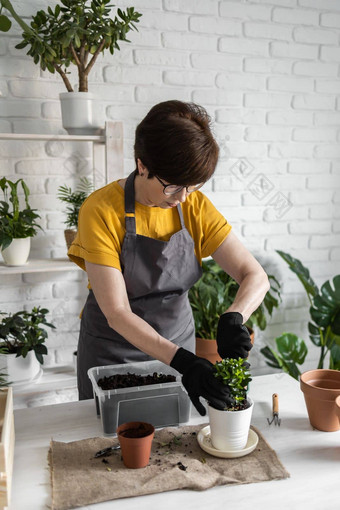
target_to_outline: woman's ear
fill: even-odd
[[[137,164],[138,172],[140,176],[143,176],[145,172],[145,168],[143,164],[139,158],[137,160]]]
[[[146,167],[143,164],[139,158],[137,160],[137,166],[139,175],[142,176],[146,175],[146,178],[148,175],[148,171]]]

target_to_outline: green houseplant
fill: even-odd
[[[93,184],[86,177],[82,177],[79,182],[75,190],[70,187],[63,185],[58,188],[58,195],[59,200],[67,204],[66,211],[66,217],[65,224],[68,228],[64,231],[68,250],[71,245],[77,233],[79,211],[82,204],[93,190]]]
[[[48,334],[45,327],[54,328],[56,327],[47,321],[46,316],[49,312],[47,309],[39,307],[33,307],[31,311],[19,311],[13,314],[9,313],[0,312],[1,317],[0,326],[0,336],[1,362],[5,367],[9,380],[15,382],[32,379],[36,376],[40,369],[40,364],[44,363],[43,356],[47,354],[47,348],[45,344]]]
[[[224,384],[228,385],[230,389],[230,393],[233,401],[222,410],[215,409],[208,403],[209,418],[210,422],[211,441],[214,447],[219,450],[226,450],[230,451],[241,450],[246,446],[249,434],[249,430],[253,407],[253,401],[247,395],[249,384],[252,380],[249,370],[249,365],[244,359],[240,358],[236,359],[228,358],[214,364],[214,376]]]
[[[202,267],[203,273],[201,278],[189,291],[189,299],[193,312],[197,339],[196,344],[196,352],[201,356],[205,357],[214,363],[221,358],[217,354],[216,338],[218,321],[220,317],[233,302],[236,296],[239,286],[236,281],[223,271],[220,267],[212,258],[202,262]],[[268,275],[271,287],[260,306],[253,313],[245,324],[252,335],[254,324],[263,330],[267,327],[267,315],[271,316],[273,309],[279,307],[280,295],[280,284],[274,276]],[[211,342],[201,342],[200,339],[211,340]],[[204,353],[207,348],[209,353]]]
[[[49,5],[46,10],[41,9],[33,16],[29,27],[16,12],[10,0],[0,0],[1,9],[6,9],[23,29],[22,40],[15,48],[20,49],[28,47],[27,54],[33,58],[35,64],[39,64],[42,70],[46,70],[53,74],[57,72],[61,77],[68,93],[61,94],[63,123],[64,128],[71,134],[85,134],[96,133],[101,126],[101,121],[97,117],[97,110],[92,104],[93,94],[88,93],[88,77],[99,56],[107,50],[113,55],[115,51],[120,50],[118,41],[130,42],[127,38],[127,33],[131,30],[137,30],[136,25],[139,21],[141,14],[135,11],[133,7],[129,7],[124,11],[117,8],[117,15],[113,17],[110,12],[114,6],[110,4],[110,0],[63,0],[52,9]],[[69,79],[69,69],[71,65],[76,67],[78,75],[78,91],[75,92]],[[10,19],[1,11],[0,22],[0,30],[7,31],[10,27]]]
[[[335,276],[332,280],[326,281],[319,289],[311,277],[308,269],[297,259],[282,251],[276,250],[279,254],[297,276],[305,289],[310,305],[309,311],[310,317],[308,324],[309,337],[311,342],[320,349],[319,360],[316,369],[323,369],[326,357],[329,356],[329,369],[340,370],[340,275]],[[301,372],[299,368],[304,362],[308,353],[308,347],[304,340],[292,333],[284,333],[275,340],[277,351],[268,346],[261,349],[261,353],[265,356],[267,365],[284,371],[296,379],[300,379]]]
[[[225,408],[229,410],[239,410],[248,407],[247,396],[248,386],[252,379],[249,369],[249,364],[244,359],[240,358],[236,359],[228,358],[215,363],[214,368],[214,376],[224,384],[228,385],[231,391],[231,395],[235,402],[235,403]]]
[[[23,179],[12,182],[4,177],[0,179],[0,187],[3,193],[4,200],[0,201],[0,246],[5,263],[12,265],[21,265],[25,263],[29,255],[30,243],[30,238],[36,235],[37,230],[42,228],[35,222],[40,217],[36,210],[31,208],[28,200],[30,191]],[[18,191],[19,184],[21,185],[24,195],[25,207],[21,209]],[[22,248],[22,253],[19,249]]]
[[[118,40],[129,42],[126,36],[131,29],[137,30],[135,23],[139,22],[141,14],[135,11],[133,7],[127,8],[126,11],[117,10],[118,16],[111,18],[111,10],[113,6],[109,0],[61,0],[61,5],[57,4],[54,9],[49,6],[46,11],[41,9],[33,16],[29,27],[17,13],[9,0],[0,0],[2,8],[6,8],[23,29],[22,40],[15,48],[20,49],[29,47],[28,53],[34,60],[34,64],[40,64],[41,70],[47,70],[52,73],[59,73],[68,91],[72,93],[73,89],[68,77],[67,68],[72,64],[77,67],[79,82],[79,92],[88,92],[88,76],[99,55],[108,49],[112,55],[115,50],[120,50]],[[10,29],[10,21],[3,12],[0,21],[0,30]]]

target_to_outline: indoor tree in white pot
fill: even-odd
[[[4,177],[0,179],[0,189],[2,190],[4,200],[0,201],[0,247],[5,264],[13,266],[19,266],[25,264],[28,258],[30,250],[30,238],[36,235],[38,229],[42,230],[36,221],[40,216],[36,211],[36,209],[32,209],[29,204],[28,199],[30,192],[28,187],[22,178],[13,183]],[[20,183],[24,193],[25,207],[21,209],[18,191],[18,187]]]
[[[60,94],[62,111],[63,127],[71,134],[92,134],[103,128],[101,120],[96,118],[97,109],[93,104],[96,95],[88,92],[88,77],[99,55],[108,49],[112,55],[115,50],[120,50],[118,41],[130,42],[125,35],[132,29],[138,30],[135,25],[142,15],[129,6],[125,11],[117,8],[117,16],[111,17],[111,11],[114,6],[109,0],[61,0],[61,4],[57,4],[53,9],[49,6],[46,11],[41,9],[33,16],[29,27],[16,12],[10,0],[0,0],[1,9],[5,8],[19,24],[23,30],[22,35],[23,39],[15,48],[20,49],[29,47],[27,54],[33,58],[35,64],[39,64],[42,70],[47,70],[52,73],[59,73],[68,92]],[[70,73],[68,69],[71,64],[76,66],[78,74],[78,91],[74,91],[68,77]],[[10,27],[10,20],[1,11],[0,18],[0,30],[7,31]]]

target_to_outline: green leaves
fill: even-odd
[[[0,181],[0,187],[3,193],[4,201],[0,201],[0,248],[4,249],[8,247],[14,238],[19,238],[32,237],[37,234],[37,229],[41,229],[40,225],[38,225],[36,221],[40,216],[35,209],[31,209],[28,199],[30,193],[29,189],[23,179],[13,182],[3,177]],[[18,189],[20,183],[24,193],[25,209],[20,209]]]
[[[305,289],[310,299],[318,294],[318,288],[317,286],[311,277],[309,271],[299,260],[284,252],[279,250],[275,250],[287,263],[289,267],[298,277]]]
[[[225,312],[235,299],[239,286],[236,281],[223,271],[217,263],[212,259],[202,262],[202,267],[203,273],[201,278],[189,291],[189,299],[193,312],[195,322],[196,336],[201,338],[212,339],[216,338],[218,320],[221,314]],[[255,323],[262,330],[266,329],[267,321],[266,313],[271,316],[273,309],[279,306],[280,294],[280,285],[274,276],[269,276],[271,287],[265,298],[263,303],[253,313],[245,325],[252,328]],[[273,295],[277,293],[278,299]]]
[[[249,365],[244,359],[240,358],[236,359],[232,358],[227,358],[214,364],[214,376],[225,384],[228,385],[231,391],[231,395],[237,403],[243,402],[246,398],[248,385],[252,379],[248,369]]]
[[[283,333],[281,336],[275,339],[276,345],[279,353],[276,353],[274,350],[267,346],[261,349],[260,352],[268,359],[267,364],[274,368],[281,369],[293,377],[298,380],[301,373],[297,365],[301,365],[304,363],[308,350],[304,340],[291,333]]]
[[[58,187],[58,195],[59,200],[69,204],[66,209],[66,213],[67,217],[65,223],[67,227],[77,229],[78,223],[78,219],[79,211],[81,206],[84,201],[93,190],[93,185],[86,177],[82,177],[75,191],[65,185]]]
[[[12,25],[12,24],[9,18],[6,16],[2,14],[0,16],[0,31],[4,32],[8,32],[10,29]]]
[[[34,307],[31,312],[23,311],[16,312],[15,314],[7,314],[0,312],[3,317],[0,323],[0,350],[9,353],[14,353],[18,356],[26,357],[29,351],[33,350],[38,361],[43,365],[43,355],[46,355],[48,351],[44,343],[48,337],[45,327],[56,329],[55,326],[47,321],[46,316],[49,312],[46,308]]]
[[[73,90],[64,70],[71,63],[77,66],[79,78],[79,91],[87,91],[87,84],[88,76],[99,54],[108,49],[111,54],[120,49],[118,43],[119,39],[128,43],[126,36],[130,30],[137,30],[136,25],[139,21],[141,14],[135,11],[133,7],[128,8],[124,11],[120,9],[116,10],[118,15],[112,18],[111,11],[114,6],[106,0],[94,0],[90,2],[86,0],[63,0],[53,8],[48,6],[46,11],[40,10],[32,17],[31,26],[26,25],[16,13],[8,0],[1,0],[2,4],[10,5],[10,11],[24,31],[22,35],[23,39],[16,47],[18,49],[29,48],[27,54],[32,57],[35,64],[40,65],[41,69],[54,73],[56,71],[60,74],[68,90]],[[2,22],[0,17],[0,26],[6,27],[5,16]],[[88,55],[92,56],[88,63]]]
[[[317,325],[324,328],[329,325],[335,335],[340,335],[340,275],[338,275],[333,278],[332,282],[329,280],[322,285],[320,290],[320,294],[316,295],[313,301],[313,304],[310,310],[311,317]]]
[[[329,368],[340,370],[340,275],[335,276],[332,281],[328,280],[321,287],[320,291],[312,279],[308,270],[300,261],[281,251],[276,251],[287,263],[292,271],[296,274],[303,285],[311,304],[309,311],[312,321],[308,322],[309,338],[314,345],[320,348],[320,354],[317,368],[322,368],[327,355],[329,353]],[[269,347],[265,347],[260,351],[267,359],[266,363],[273,368],[282,369],[298,380],[300,373],[297,365],[302,365],[308,352],[308,349],[304,341],[291,333],[285,333],[275,340],[277,345],[278,353]]]

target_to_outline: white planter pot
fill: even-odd
[[[29,351],[25,359],[22,356],[16,357],[16,354],[0,354],[0,371],[6,373],[7,381],[14,384],[19,383],[28,382],[33,380],[38,377],[38,376],[42,370],[40,364],[36,358],[34,351]]]
[[[209,405],[208,406],[210,425],[211,441],[214,447],[219,450],[232,451],[242,450],[246,445],[248,437],[252,413],[254,405],[253,401],[248,397],[247,399],[250,404],[250,407],[244,410],[238,411],[223,411],[215,409]]]
[[[19,266],[24,265],[27,261],[29,255],[31,238],[29,236],[25,238],[21,238],[13,239],[10,245],[6,248],[2,250],[2,254],[5,264],[11,266]]]
[[[100,133],[104,126],[98,114],[99,110],[98,106],[96,104],[97,97],[95,94],[87,92],[67,92],[65,93],[60,93],[59,95],[61,103],[62,121],[63,127],[69,134],[78,135],[91,135],[100,134]]]

